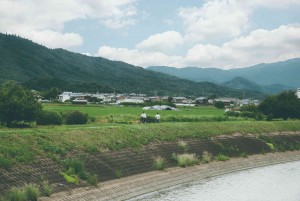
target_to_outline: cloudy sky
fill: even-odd
[[[198,67],[215,67],[226,69],[249,66],[261,63],[268,63],[286,60],[292,58],[300,57],[300,0],[0,0],[0,32],[16,34],[51,48],[61,48],[93,56],[99,56],[114,60],[119,60],[135,65],[145,67],[156,65],[179,67],[193,66]]]

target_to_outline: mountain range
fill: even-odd
[[[252,90],[254,89],[266,93],[276,93],[280,91],[290,89],[294,89],[300,87],[300,58],[296,58],[285,61],[267,64],[261,64],[249,67],[235,69],[225,70],[220,69],[216,68],[200,68],[194,67],[178,68],[163,66],[153,66],[146,68],[149,70],[160,72],[175,76],[184,79],[188,79],[193,81],[200,82],[206,81],[211,82],[225,86],[238,89],[248,89]]]
[[[251,90],[238,90],[208,82],[197,82],[184,79],[158,72],[148,70],[119,61],[113,61],[99,57],[92,57],[77,53],[70,52],[63,49],[50,49],[26,39],[14,35],[0,34],[0,83],[10,80],[14,80],[20,82],[33,89],[42,90],[46,90],[52,87],[57,87],[63,90],[81,91],[88,92],[100,92],[145,93],[149,95],[160,95],[179,96],[183,95],[198,96],[207,96],[212,95],[232,97],[241,97],[243,93],[246,97],[259,98],[265,97],[265,93]]]

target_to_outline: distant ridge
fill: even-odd
[[[273,91],[272,87],[273,85],[276,92],[279,89],[278,86],[283,89],[292,89],[300,87],[300,58],[296,58],[285,61],[267,64],[261,64],[249,67],[227,70],[223,70],[215,68],[196,68],[198,67],[175,68],[163,66],[154,66],[146,68],[153,71],[160,72],[175,76],[181,78],[199,82],[206,81],[217,83],[222,83],[227,82],[237,77],[243,78],[248,80],[254,82],[262,87],[266,85],[268,86],[269,91]]]

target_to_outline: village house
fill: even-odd
[[[298,88],[296,92],[296,96],[300,99],[300,88]]]

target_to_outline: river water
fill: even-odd
[[[216,177],[206,180],[200,182],[196,182],[184,185],[178,186],[159,192],[152,193],[129,200],[132,201],[207,201],[300,201],[300,161],[293,162],[257,168],[225,175]]]

